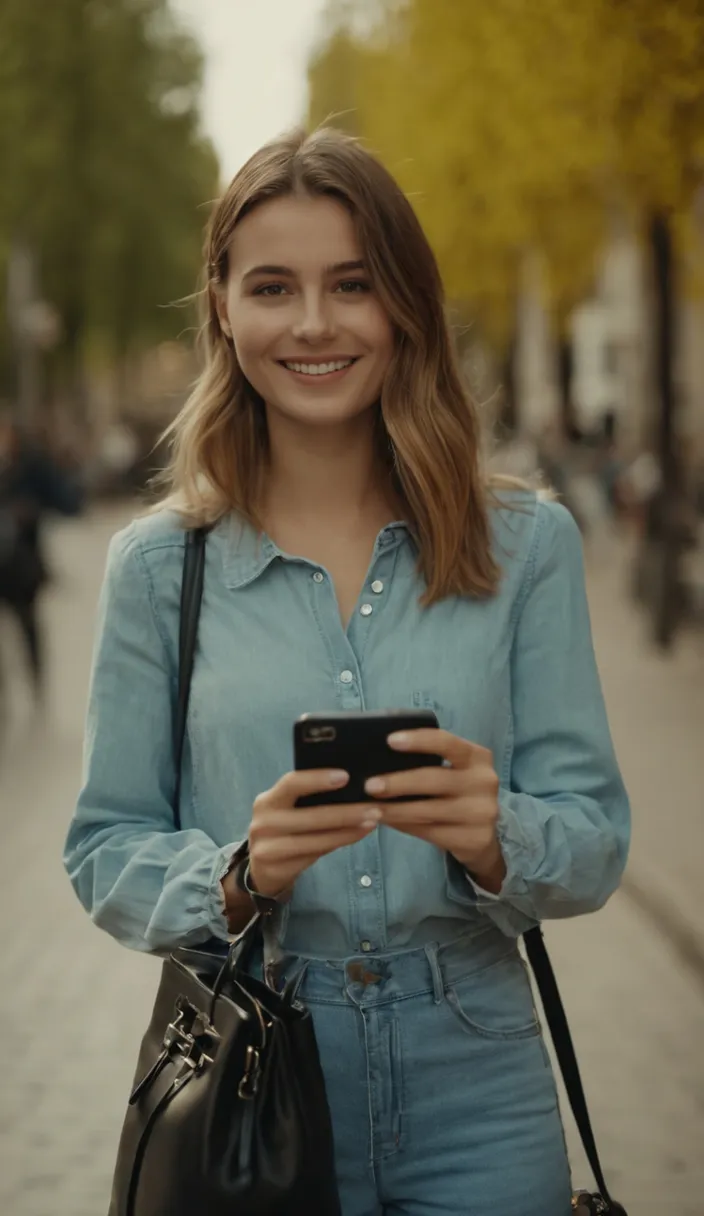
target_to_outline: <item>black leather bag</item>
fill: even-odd
[[[224,963],[222,954],[204,949],[176,949],[164,964],[151,1022],[141,1045],[134,1084],[121,1136],[109,1216],[309,1216],[340,1216],[330,1117],[311,1015],[287,988],[282,993],[250,976],[246,968],[252,952],[268,937],[266,913],[259,913],[234,942]],[[188,532],[181,599],[179,695],[175,737],[176,768],[175,821],[179,828],[180,777],[189,689],[203,581],[205,533]]]

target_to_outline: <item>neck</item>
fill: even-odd
[[[279,417],[269,427],[270,456],[263,496],[263,522],[284,518],[291,523],[326,522],[332,525],[384,517],[385,523],[399,517],[402,508],[376,446],[372,411],[368,411],[348,425],[331,428],[300,428]]]

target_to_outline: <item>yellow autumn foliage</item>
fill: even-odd
[[[704,7],[700,0],[670,0],[663,6],[648,0],[534,0],[411,0],[352,5],[347,1],[344,16],[311,67],[311,119],[318,122],[336,109],[349,111],[347,127],[360,133],[396,175],[416,207],[438,257],[450,297],[468,303],[488,334],[502,342],[512,327],[519,266],[526,250],[540,248],[547,262],[549,299],[560,320],[589,289],[598,251],[602,247],[612,211],[629,209],[636,219],[662,207],[673,214],[675,232],[684,233],[697,177],[704,167]]]

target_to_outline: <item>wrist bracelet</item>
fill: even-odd
[[[248,896],[252,901],[256,910],[266,916],[271,916],[277,907],[287,902],[290,897],[290,891],[285,891],[274,897],[265,896],[258,892],[253,883],[251,876],[249,855],[247,853],[236,861],[233,867],[236,888]]]

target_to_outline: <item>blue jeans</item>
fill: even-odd
[[[283,974],[312,1012],[332,1115],[343,1216],[569,1216],[571,1192],[569,1168],[553,1075],[538,1023],[527,973],[515,943],[491,927],[441,948],[435,945],[393,954],[357,956],[343,961],[286,959]]]

